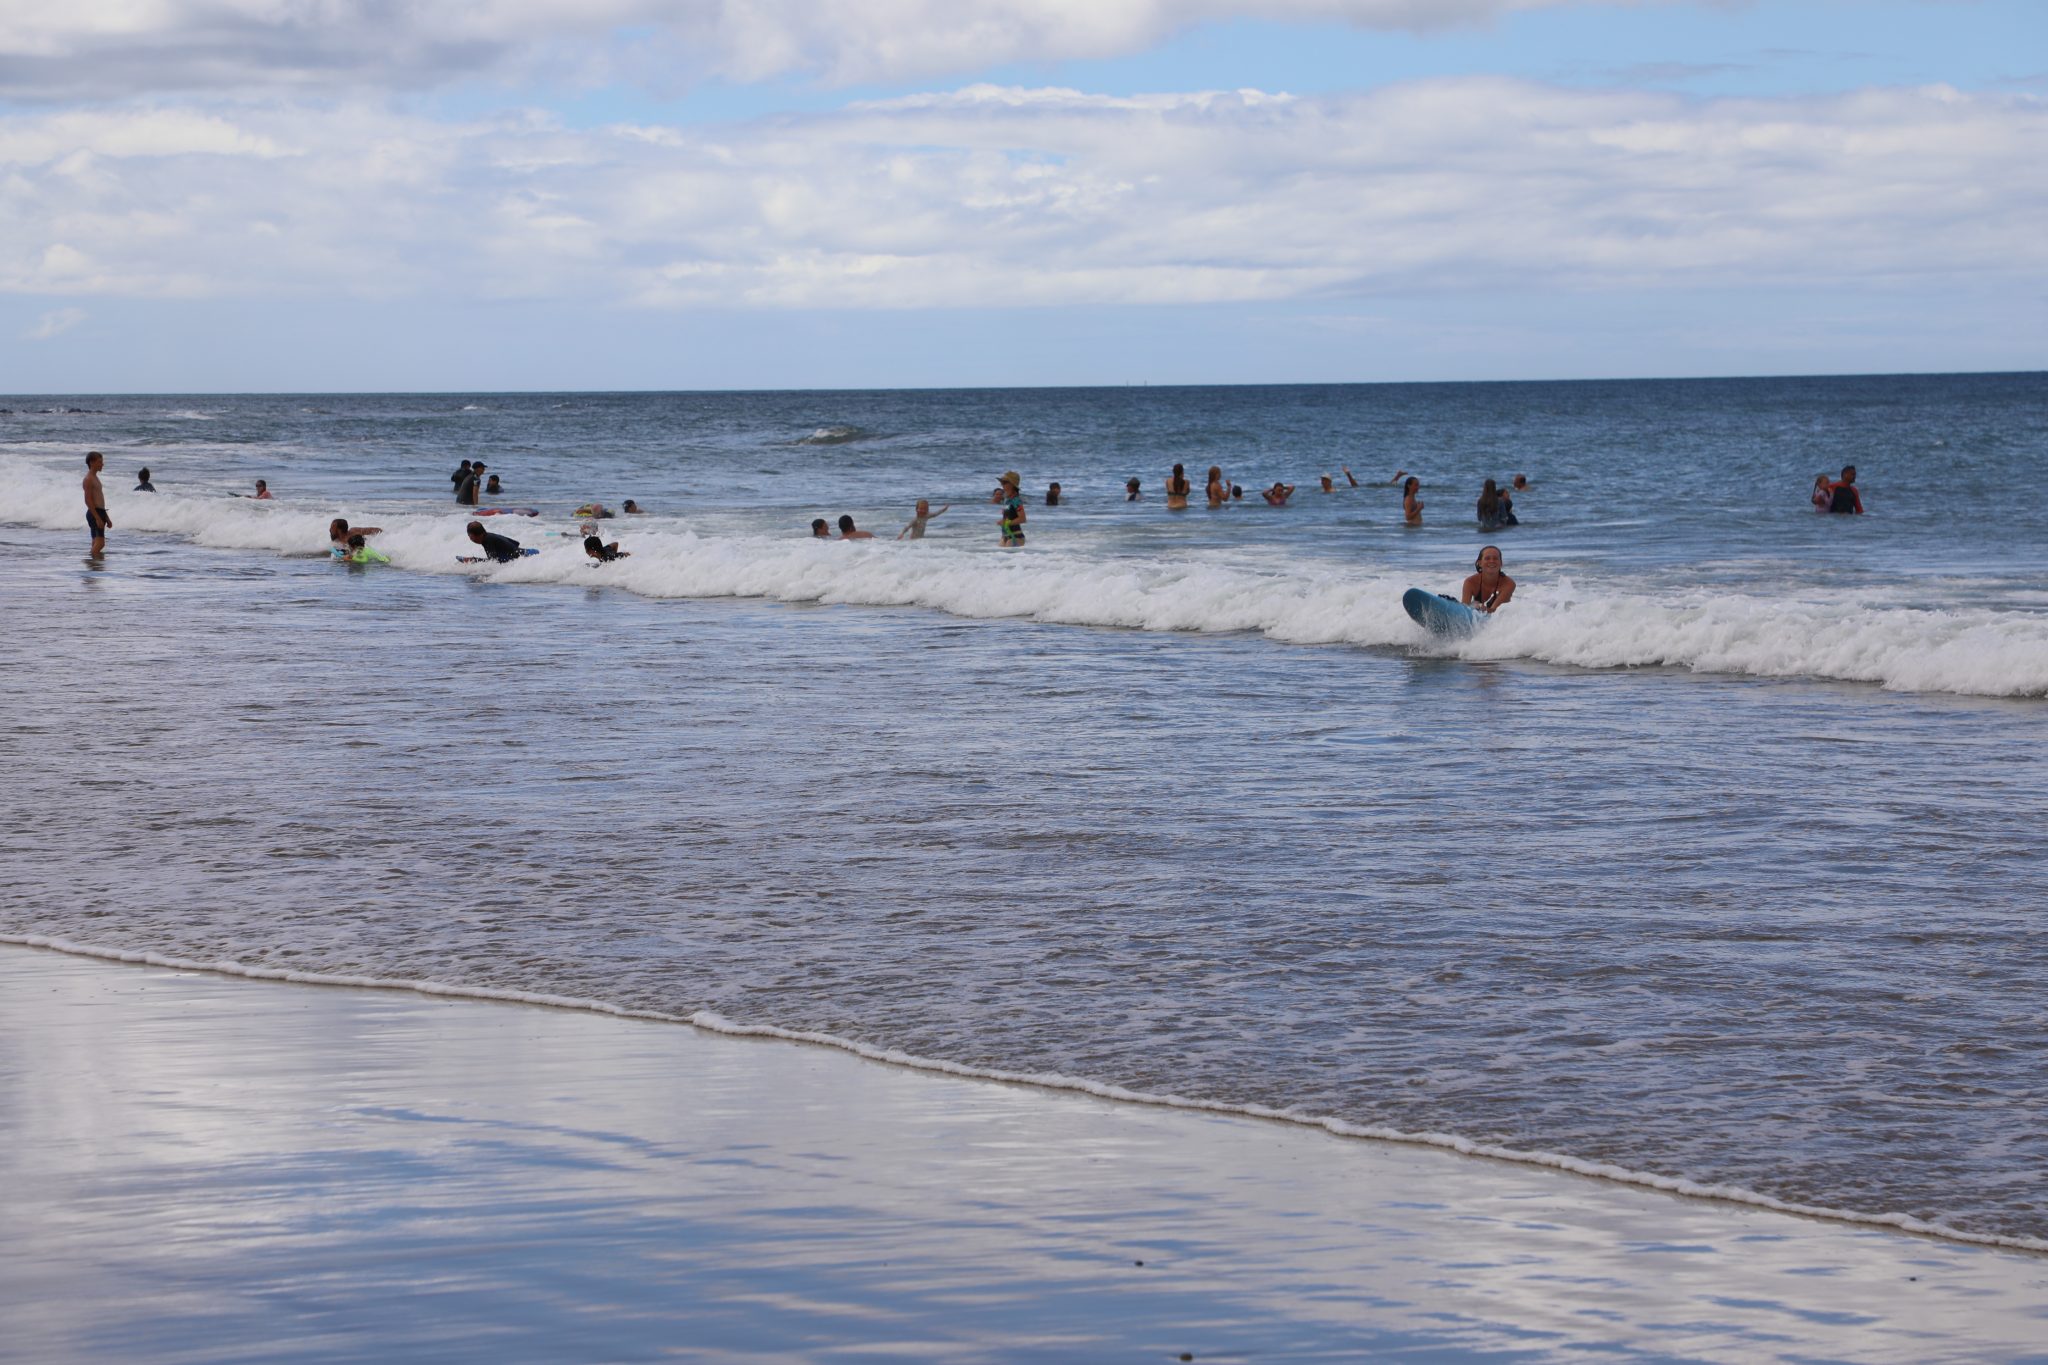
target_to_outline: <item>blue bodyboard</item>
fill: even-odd
[[[1417,588],[1411,588],[1404,593],[1401,604],[1408,615],[1432,634],[1442,638],[1461,639],[1471,637],[1484,622],[1485,617],[1471,608],[1446,597]]]

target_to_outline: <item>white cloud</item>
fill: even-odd
[[[21,334],[25,340],[47,340],[72,329],[87,320],[89,314],[80,308],[68,307],[44,313],[36,323]]]
[[[1425,82],[1328,99],[1217,91],[1127,98],[986,86],[728,128],[627,127],[575,131],[534,115],[447,124],[367,105],[241,107],[165,120],[154,111],[0,117],[0,291],[65,295],[572,299],[610,305],[893,308],[1245,301],[1532,287],[1576,290],[1791,284],[1806,288],[1945,282],[2036,294],[2047,275],[2048,107],[2038,100],[1892,88],[1830,98],[1704,101],[1468,79]]]
[[[413,89],[480,75],[595,83],[637,79],[657,86],[708,75],[749,81],[799,73],[838,83],[928,78],[963,73],[995,64],[1125,55],[1205,22],[1249,18],[1421,31],[1485,22],[1514,11],[1570,5],[1652,3],[1656,0],[859,0],[358,0],[72,0],[0,7],[0,95],[16,99],[113,99],[173,91]]]

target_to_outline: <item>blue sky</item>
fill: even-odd
[[[2044,368],[2048,325],[2048,5],[2007,0],[1757,0],[1753,3],[1575,3],[1571,0],[1103,0],[1086,10],[1048,0],[783,0],[761,7],[694,0],[421,0],[397,24],[368,0],[305,7],[167,0],[151,9],[91,3],[0,21],[0,356],[13,392],[828,387],[1523,378]]]

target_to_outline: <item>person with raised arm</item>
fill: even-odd
[[[906,538],[914,540],[921,539],[925,536],[929,520],[943,514],[950,509],[950,504],[943,506],[935,512],[930,509],[928,500],[921,498],[916,501],[913,517],[899,533],[896,539],[900,541]]]

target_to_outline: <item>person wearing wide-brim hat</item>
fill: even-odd
[[[1001,477],[1000,496],[999,500],[1003,508],[1003,520],[1007,523],[1013,523],[1020,530],[1026,519],[1021,494],[1021,478],[1015,470],[1005,471]]]

